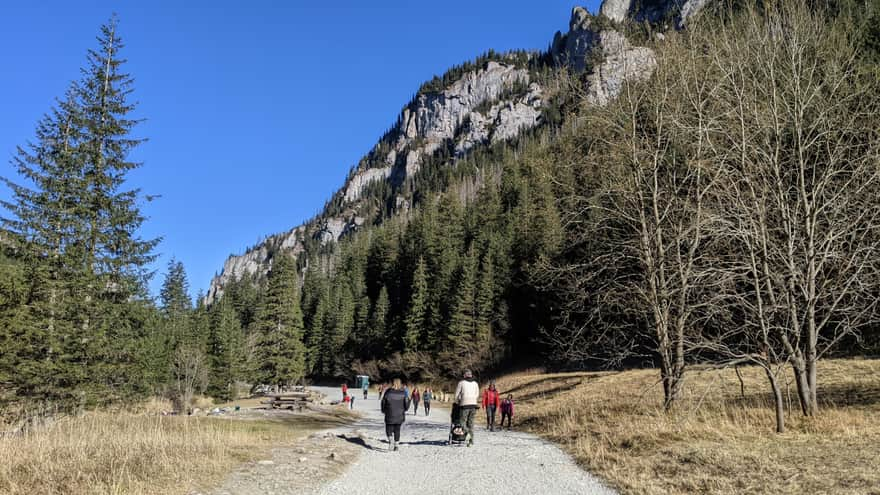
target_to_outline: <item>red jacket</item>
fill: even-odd
[[[500,408],[500,397],[499,392],[495,389],[487,388],[483,394],[482,404],[484,408],[489,406],[493,406],[497,409]]]

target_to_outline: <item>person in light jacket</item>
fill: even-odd
[[[405,415],[410,406],[410,402],[409,397],[403,391],[400,379],[394,379],[391,389],[385,391],[382,398],[381,405],[381,410],[385,416],[386,434],[389,446],[389,450],[397,451],[400,438],[401,425],[405,422]]]
[[[470,369],[464,371],[462,380],[457,385],[454,397],[454,403],[460,407],[461,420],[462,426],[465,431],[468,447],[472,446],[474,442],[474,431],[473,427],[476,411],[479,407],[480,393],[480,388],[478,383],[474,379]]]

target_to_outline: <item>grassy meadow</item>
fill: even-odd
[[[683,398],[670,415],[662,411],[662,391],[657,370],[614,372],[546,374],[530,370],[497,379],[502,394],[513,393],[517,401],[515,427],[530,431],[562,445],[579,463],[624,493],[653,494],[682,493],[819,493],[880,494],[880,360],[826,360],[821,363],[819,373],[821,410],[817,417],[809,420],[801,416],[793,384],[788,384],[787,434],[775,434],[772,404],[763,372],[756,368],[741,368],[742,383],[733,369],[689,372]]]
[[[98,411],[62,418],[23,434],[0,437],[0,493],[11,495],[40,493],[51,494],[100,494],[167,495],[186,494],[216,485],[239,463],[263,458],[274,447],[292,442],[310,433],[345,421],[346,412],[330,415],[298,415],[235,419],[200,416],[161,416],[155,412],[164,408],[154,403],[137,412],[117,411]]]

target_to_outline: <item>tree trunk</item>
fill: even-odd
[[[810,385],[807,377],[808,375],[805,363],[802,357],[798,356],[792,362],[792,367],[797,387],[798,398],[800,403],[803,415],[808,417],[813,416],[814,410],[810,398],[811,396]]]
[[[776,377],[770,368],[765,368],[766,374],[770,383],[774,399],[776,424],[776,433],[785,433],[784,414],[784,406],[783,397]]]
[[[809,416],[812,416],[818,413],[817,390],[817,359],[815,354],[815,347],[809,352],[806,364],[806,382],[808,389],[808,396],[807,398],[810,412]]]

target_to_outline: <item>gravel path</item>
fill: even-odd
[[[340,476],[308,493],[315,495],[348,495],[377,494],[386,495],[492,493],[539,495],[544,494],[612,494],[616,493],[581,469],[559,448],[530,434],[513,431],[488,432],[482,427],[477,428],[474,447],[448,446],[449,410],[436,409],[426,418],[422,409],[417,416],[408,415],[402,430],[399,452],[387,452],[383,417],[379,409],[379,403],[373,392],[373,397],[365,400],[359,395],[353,407],[364,416],[352,425],[332,431],[337,435],[344,435],[350,442],[360,446],[362,453]],[[314,387],[332,399],[340,398],[341,392],[336,388]]]

